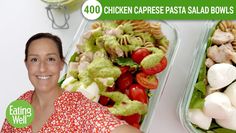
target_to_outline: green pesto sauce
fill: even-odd
[[[141,62],[141,66],[146,69],[149,68],[151,68],[155,66],[160,62],[164,55],[163,53],[154,53],[156,54],[152,54],[145,57]]]

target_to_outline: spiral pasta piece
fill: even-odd
[[[165,37],[164,37],[158,42],[158,46],[157,47],[161,49],[164,53],[167,53],[169,45],[169,42],[167,38]]]
[[[114,22],[119,25],[120,25],[130,22],[129,20],[115,20]]]
[[[119,44],[124,45],[128,45],[129,41],[129,35],[122,35],[118,40]]]
[[[231,32],[234,36],[234,39],[231,43],[233,47],[234,51],[236,51],[236,28],[233,28]]]
[[[149,47],[155,47],[155,45],[151,42],[146,42],[145,41],[144,46],[148,48]]]
[[[231,21],[221,21],[218,26],[218,27],[220,30],[225,32],[230,31],[235,27],[233,22]]]
[[[235,52],[236,50],[236,40],[233,40],[231,43],[234,50]]]
[[[168,50],[168,47],[162,46],[157,47],[160,49],[166,54]]]
[[[236,23],[233,23],[233,28],[236,29]]]
[[[161,31],[161,24],[159,23],[151,23],[150,26],[150,32],[155,38],[155,39],[159,40],[164,36],[162,32]]]
[[[148,32],[150,27],[150,26],[149,22],[147,22],[143,20],[132,20],[134,21],[130,21],[130,22],[133,27],[134,32]]]

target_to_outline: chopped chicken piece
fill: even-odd
[[[107,56],[105,52],[100,51],[96,51],[93,56],[94,59],[97,57],[107,58]]]
[[[233,62],[236,63],[236,53],[235,52],[231,52],[230,50],[230,57]]]
[[[234,51],[233,47],[231,43],[228,43],[224,45],[228,48],[226,49],[228,49],[233,52]]]
[[[85,39],[89,39],[92,35],[92,30],[89,31],[83,34],[83,38]]]
[[[207,58],[205,62],[205,64],[209,69],[212,65],[216,64],[214,62],[211,58]]]
[[[80,62],[80,63],[77,68],[78,68],[78,72],[80,73],[84,71],[84,69],[85,71],[87,67],[90,63],[86,61],[82,61],[84,62]]]
[[[234,37],[232,33],[228,32],[224,32],[218,29],[214,32],[212,39],[212,43],[215,44],[219,45],[224,44],[230,42],[232,42],[234,39]]]
[[[214,61],[218,63],[230,63],[231,65],[231,60],[233,59],[232,56],[234,52],[231,44],[226,44],[228,45],[222,45],[219,47],[215,45],[211,47],[210,46],[207,50],[207,56],[213,60]]]
[[[72,71],[76,73],[78,73],[77,69],[79,64],[78,62],[71,62],[70,61],[69,66],[67,73],[67,77],[70,77],[74,75],[71,73]]]
[[[76,45],[76,47],[75,51],[79,54],[83,52],[81,48],[82,46],[82,44],[80,43]]]
[[[70,62],[69,65],[69,69],[72,70],[76,70],[78,66],[78,62]]]
[[[91,52],[84,52],[84,53],[80,55],[80,62],[87,61],[87,62],[91,62],[93,59],[93,53]]]
[[[106,34],[108,35],[119,36],[123,34],[123,31],[117,28],[117,29],[106,30],[105,33]]]

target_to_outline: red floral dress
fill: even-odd
[[[118,119],[109,112],[106,107],[104,107],[98,103],[92,102],[84,96],[79,92],[72,92],[64,91],[62,95],[54,102],[55,112],[51,115],[47,121],[43,126],[39,132],[40,133],[49,133],[53,132],[62,133],[106,133],[111,132],[112,129],[126,123]],[[32,133],[32,127],[31,125],[27,127],[23,128],[14,128],[5,120],[2,128],[1,133]],[[31,103],[33,91],[28,91],[19,98],[20,99],[25,100]]]

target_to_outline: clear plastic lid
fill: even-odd
[[[169,45],[168,50],[166,54],[166,57],[168,61],[168,64],[164,71],[157,75],[158,80],[159,84],[157,89],[151,91],[152,96],[149,100],[148,107],[148,111],[144,118],[144,119],[141,126],[141,130],[146,133],[147,132],[149,132],[149,128],[150,124],[152,121],[153,115],[155,111],[155,107],[158,106],[158,102],[159,102],[162,95],[162,93],[165,88],[168,77],[169,74],[175,58],[179,45],[179,39],[177,30],[175,26],[170,24],[169,23],[165,21],[152,20],[148,22],[159,22],[161,26],[161,30],[166,37],[169,41]],[[85,19],[83,19],[73,39],[73,42],[69,48],[65,56],[66,58],[66,62],[68,63],[71,57],[77,49],[76,45],[80,44],[84,34],[85,33],[91,29],[91,24],[95,22],[93,21],[89,21]],[[64,73],[64,75],[67,70],[67,68],[65,68]]]

